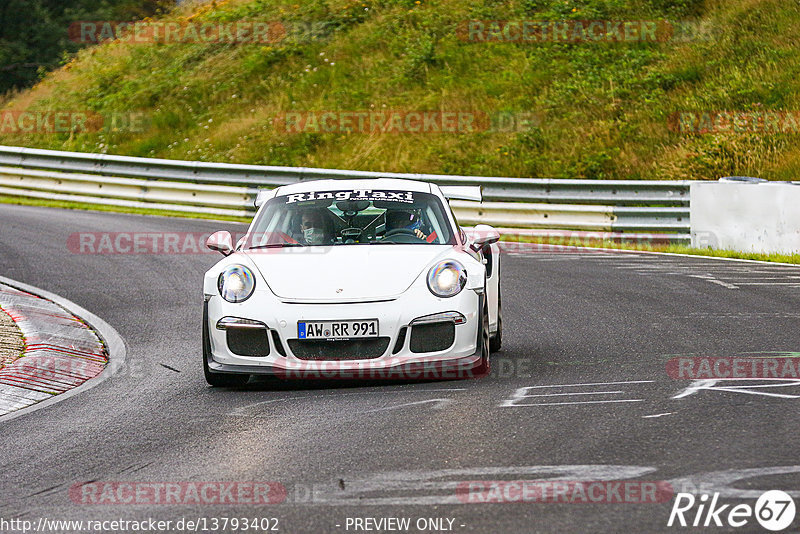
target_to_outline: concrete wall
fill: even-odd
[[[691,184],[690,199],[691,240],[694,247],[734,250],[752,252],[800,253],[800,182],[731,183],[727,182],[700,182]]]

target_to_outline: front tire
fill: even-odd
[[[480,299],[482,311],[480,315],[481,319],[478,326],[478,336],[477,343],[480,348],[481,358],[480,363],[473,371],[473,376],[477,378],[483,377],[489,375],[490,371],[490,343],[489,320],[488,305],[485,295]]]
[[[230,387],[241,386],[247,383],[250,378],[248,374],[217,373],[209,369],[208,362],[211,357],[211,350],[208,323],[208,319],[207,302],[204,306],[203,319],[202,339],[203,343],[203,367],[205,379],[209,385],[216,387]]]
[[[502,332],[503,328],[502,319],[502,310],[501,293],[499,285],[498,286],[497,318],[497,329],[494,335],[490,337],[490,342],[489,346],[492,353],[496,352],[500,350],[502,346]]]

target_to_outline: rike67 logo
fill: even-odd
[[[754,507],[747,504],[740,504],[733,506],[729,504],[719,505],[719,493],[714,493],[712,497],[704,493],[697,498],[692,493],[677,493],[669,518],[667,526],[696,527],[715,527],[727,526],[738,528],[750,524],[754,518],[764,529],[777,532],[788,528],[794,521],[796,514],[795,502],[790,495],[783,491],[777,490],[770,490],[761,495],[757,500]]]

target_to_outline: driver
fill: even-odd
[[[399,229],[405,229],[411,231],[417,237],[421,239],[427,239],[428,236],[421,231],[422,221],[421,216],[416,211],[410,210],[390,210],[385,213],[386,221],[386,232]]]
[[[301,229],[304,242],[308,245],[319,245],[331,243],[331,232],[325,218],[324,214],[318,209],[308,209],[302,213],[301,220]]]

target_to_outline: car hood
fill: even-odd
[[[281,300],[304,302],[349,302],[387,300],[395,298],[404,292],[421,275],[425,275],[429,266],[438,258],[446,256],[454,247],[447,245],[402,245],[344,245],[334,246],[251,250],[246,253],[256,266],[272,292]]]

